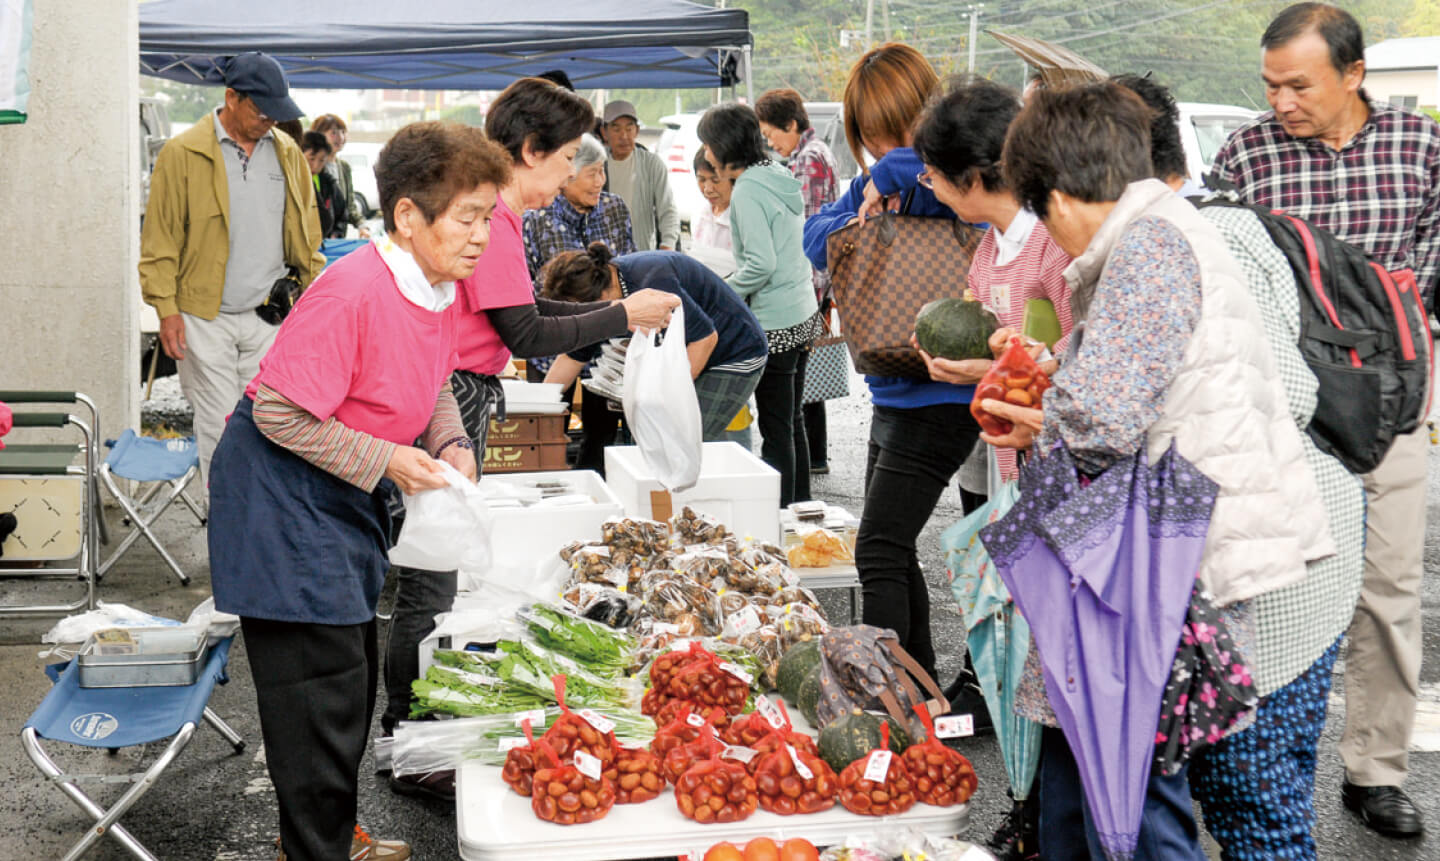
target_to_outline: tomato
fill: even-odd
[[[793,838],[785,842],[780,849],[780,861],[818,861],[819,854],[815,846],[808,841],[798,838]]]
[[[753,839],[746,844],[743,857],[745,861],[779,861],[780,857],[779,848],[773,840],[767,837],[759,837]]]
[[[728,842],[722,842],[713,846],[705,853],[703,861],[743,861],[744,857],[743,852],[736,846]]]

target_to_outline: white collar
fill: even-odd
[[[411,303],[427,311],[440,312],[449,307],[455,300],[455,281],[445,281],[432,286],[411,253],[403,249],[386,236],[375,243],[382,260],[390,271],[402,296]]]
[[[996,258],[993,265],[1005,266],[1019,256],[1038,221],[1037,215],[1025,208],[1021,208],[1012,220],[1008,228],[1002,232],[997,230],[995,234],[996,246]]]

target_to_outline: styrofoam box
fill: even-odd
[[[735,534],[778,544],[780,477],[777,471],[736,442],[704,442],[700,477],[695,486],[685,491],[671,494],[675,514],[685,505],[716,518]],[[605,448],[607,482],[629,515],[652,518],[651,492],[666,490],[650,471],[636,446]]]
[[[574,492],[587,494],[596,499],[595,503],[548,508],[494,509],[493,556],[496,565],[532,572],[539,562],[555,556],[564,545],[574,541],[598,541],[601,536],[601,525],[605,520],[623,514],[622,502],[596,471],[575,471],[523,473],[499,473],[493,478],[510,482],[565,480],[573,486]]]

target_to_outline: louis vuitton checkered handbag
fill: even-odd
[[[926,366],[910,344],[916,315],[926,303],[939,298],[963,296],[971,263],[984,231],[957,220],[912,216],[889,212],[860,224],[851,224],[830,234],[827,241],[828,269],[836,307],[842,322],[842,330],[856,370],[867,375],[928,378]]]

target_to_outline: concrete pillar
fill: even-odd
[[[104,434],[113,437],[120,429],[139,425],[138,275],[136,270],[139,240],[138,12],[136,0],[35,0],[29,70],[31,85],[26,124],[0,126],[0,388],[79,390],[93,397],[100,407]]]

